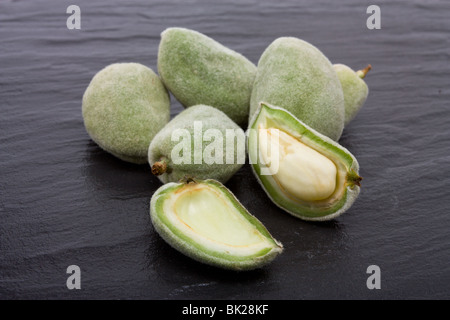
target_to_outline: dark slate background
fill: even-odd
[[[180,1],[68,1],[0,1],[0,299],[446,299],[450,298],[450,104],[450,1],[391,1],[256,1]],[[242,273],[224,271],[195,262],[172,249],[155,233],[149,218],[149,202],[152,194],[161,184],[150,172],[148,166],[135,166],[120,161],[99,149],[86,135],[81,116],[81,97],[92,76],[106,65],[116,62],[139,62],[156,70],[157,52],[161,31],[170,26],[188,27],[204,33],[246,56],[255,63],[265,48],[278,36],[295,36],[315,44],[334,62],[344,63],[356,69],[372,64],[373,68],[366,79],[371,93],[362,111],[345,130],[340,143],[352,151],[360,163],[363,180],[361,195],[349,211],[334,221],[326,223],[307,223],[294,218],[278,209],[269,201],[246,165],[226,184],[249,210],[258,217],[285,247],[284,253],[270,265],[260,270]],[[366,29],[367,7],[375,3],[381,7],[381,30]],[[68,290],[66,268],[73,263],[81,267],[81,290]],[[66,9],[71,3],[81,7],[81,30],[68,30]],[[368,290],[366,268],[373,263],[381,268],[381,290]],[[183,108],[172,98],[172,116]]]

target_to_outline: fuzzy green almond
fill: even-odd
[[[223,112],[210,106],[202,105],[196,105],[184,110],[171,120],[154,138],[148,148],[148,161],[154,174],[164,183],[171,182],[177,182],[186,177],[198,179],[215,179],[225,184],[245,163],[245,132]],[[214,161],[208,161],[204,158],[208,150],[215,156],[217,151],[217,160],[214,156]],[[186,154],[190,154],[183,161],[173,158]],[[184,141],[189,141],[187,150],[182,148]],[[208,138],[208,133],[218,136],[213,138],[211,134]],[[201,156],[196,159],[196,154]]]
[[[369,89],[365,81],[363,80],[372,67],[369,65],[365,68],[361,70],[355,71],[349,67],[343,64],[334,64],[333,66],[339,78],[343,91],[344,96],[345,116],[344,126],[346,126],[355,118],[367,99],[369,93]]]
[[[240,126],[244,126],[248,120],[250,97],[256,72],[256,66],[244,56],[226,47],[209,37],[196,31],[184,28],[169,28],[162,32],[158,55],[158,71],[164,83],[182,105],[186,107],[201,104],[212,106],[222,111]]]
[[[320,50],[308,42],[292,37],[281,37],[272,42],[265,50],[261,56],[257,68],[257,74],[255,80],[250,102],[250,118],[255,114],[261,101],[284,108],[308,125],[318,131],[336,141],[340,139],[344,126],[344,99],[341,85],[330,61]]]
[[[155,135],[170,120],[170,100],[168,92],[159,78],[149,67],[136,63],[115,63],[104,68],[93,77],[83,96],[82,105],[82,114],[85,127],[92,140],[98,144],[104,150],[125,161],[140,164],[147,163],[147,156],[148,146]]]
[[[150,214],[152,223],[157,233],[171,246],[185,255],[197,261],[220,268],[232,270],[250,270],[263,267],[275,259],[283,250],[281,243],[274,239],[261,222],[247,211],[232,193],[220,182],[213,180],[193,180],[189,179],[183,182],[175,183],[168,183],[162,186],[153,194],[150,204]]]
[[[287,110],[264,103],[261,103],[247,131],[249,159],[253,171],[258,181],[271,200],[280,208],[298,218],[311,221],[322,221],[334,219],[349,209],[357,198],[360,191],[359,165],[355,157],[345,148],[326,136],[318,132],[304,123]],[[261,161],[264,157],[264,141],[262,132],[269,132],[275,129],[280,135],[280,142],[279,167],[276,171],[262,172],[275,161]],[[302,148],[299,152],[293,147]],[[291,143],[283,145],[284,141]],[[290,140],[281,140],[285,137]]]

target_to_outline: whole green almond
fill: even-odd
[[[345,118],[344,125],[347,126],[354,118],[360,110],[364,104],[368,96],[369,90],[367,85],[363,79],[364,79],[366,75],[371,69],[371,65],[369,65],[365,68],[361,70],[355,71],[349,67],[343,64],[334,64],[333,66],[337,74],[341,84],[343,90],[344,98],[345,114]]]
[[[267,195],[276,205],[294,216],[304,220],[317,221],[324,221],[336,218],[348,210],[353,204],[359,195],[361,178],[359,174],[359,164],[355,157],[346,149],[333,140],[313,129],[284,109],[267,104],[262,102],[247,132],[248,140],[249,160],[254,173]]]
[[[242,55],[226,47],[209,37],[196,31],[183,28],[169,28],[162,32],[158,55],[158,71],[164,83],[180,103],[185,107],[201,104],[208,105],[219,109],[239,125],[243,126],[247,123],[251,91],[256,72],[256,66]]]
[[[207,180],[189,180],[185,182],[173,183],[168,183],[162,186],[153,194],[150,204],[150,214],[152,223],[155,229],[162,238],[174,248],[189,257],[200,262],[220,268],[239,271],[259,268],[273,261],[283,250],[282,244],[273,238],[261,222],[247,211],[232,193],[222,184],[217,181],[209,179]]]
[[[152,172],[164,183],[171,182],[177,182],[185,178],[206,179],[214,179],[224,183],[245,164],[245,132],[225,114],[216,108],[204,105],[197,105],[185,109],[175,117],[154,137],[148,149],[148,161],[152,168]]]
[[[340,138],[344,127],[344,99],[341,84],[329,60],[319,49],[307,42],[293,37],[281,37],[272,42],[263,53],[258,63],[257,72],[251,98],[250,109],[250,117],[254,116],[261,101],[284,108],[316,130],[336,141]]]
[[[92,79],[83,96],[82,105],[82,111],[83,119],[86,130],[92,139],[104,150],[125,161],[138,164],[147,163],[148,146],[155,135],[170,119],[170,100],[168,92],[159,78],[149,67],[136,63],[116,63],[108,66],[97,73]]]

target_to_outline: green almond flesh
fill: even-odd
[[[167,243],[182,253],[200,262],[222,268],[234,270],[249,270],[259,268],[271,262],[276,256],[282,252],[282,245],[274,239],[260,221],[246,210],[226,187],[218,181],[212,180],[198,180],[189,182],[169,183],[161,187],[152,196],[150,208],[151,219],[155,229]]]
[[[283,108],[276,107],[262,102],[247,131],[249,159],[254,173],[263,188],[271,200],[278,206],[287,212],[303,220],[322,221],[334,219],[350,208],[358,196],[360,191],[359,183],[361,179],[359,175],[359,165],[356,159],[348,150],[329,138],[310,127]],[[258,132],[269,128],[278,129],[283,134],[290,136],[303,146],[318,155],[310,154],[315,157],[319,155],[326,161],[329,168],[328,172],[335,176],[328,177],[335,185],[334,190],[318,193],[317,199],[310,195],[312,190],[296,190],[287,182],[292,179],[301,179],[301,175],[309,171],[300,166],[305,165],[320,169],[321,165],[314,167],[315,159],[307,159],[302,163],[297,163],[289,168],[280,168],[278,172],[289,172],[289,178],[280,174],[268,174],[263,172],[261,163],[260,136]],[[316,177],[326,176],[327,173],[318,171],[314,173]],[[302,184],[300,188],[314,188],[315,180],[310,186]],[[335,164],[335,172],[333,168],[329,163]],[[309,153],[304,155],[308,158]],[[280,165],[284,163],[280,161]]]

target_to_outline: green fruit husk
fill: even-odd
[[[219,109],[239,125],[243,126],[247,123],[249,111],[250,96],[256,72],[256,66],[244,56],[226,47],[209,37],[196,31],[183,28],[168,28],[161,35],[161,40],[158,55],[158,71],[164,83],[177,99],[185,107],[201,104],[208,105]]]
[[[195,180],[189,179],[184,182],[166,184],[161,187],[153,194],[150,205],[150,214],[152,223],[155,229],[162,238],[174,248],[189,257],[200,262],[220,268],[234,270],[249,270],[260,268],[274,260],[283,250],[281,243],[275,240],[259,220],[248,212],[231,192],[222,184],[214,180]]]
[[[369,65],[365,68],[356,72],[347,66],[342,64],[334,64],[333,66],[341,83],[344,95],[345,118],[344,125],[346,126],[354,119],[361,109],[367,99],[369,92],[366,82],[363,80],[372,67]]]
[[[270,44],[263,53],[258,63],[256,76],[250,104],[250,119],[255,113],[262,101],[285,109],[311,127],[338,142],[344,127],[344,98],[341,85],[330,61],[319,49],[307,42],[293,37],[283,37],[277,39]]]
[[[170,101],[169,94],[157,75],[149,68],[137,63],[116,63],[108,66],[97,73],[92,79],[83,96],[82,107],[82,114],[85,127],[92,140],[98,144],[101,148],[122,160],[133,163],[140,164],[146,163],[148,146],[155,135],[170,120]]]
[[[253,171],[258,181],[273,203],[294,216],[304,220],[317,221],[331,220],[339,216],[350,208],[358,196],[360,191],[359,165],[355,157],[345,148],[326,136],[321,134],[298,119],[285,109],[261,103],[260,107],[251,122],[247,135],[249,159]],[[337,168],[336,185],[335,191],[326,199],[315,201],[304,201],[300,199],[294,199],[291,195],[284,193],[279,184],[272,175],[261,175],[261,165],[258,161],[259,154],[257,128],[278,128],[331,160]],[[293,168],[292,175],[296,174]]]
[[[177,182],[184,178],[207,179],[215,179],[225,184],[245,163],[245,134],[243,130],[227,116],[218,109],[204,105],[196,105],[184,110],[170,121],[153,139],[148,148],[148,161],[152,169],[153,174],[157,175],[161,182],[165,183],[170,182]],[[236,136],[235,143],[232,150],[235,156],[233,163],[227,163],[226,158],[226,140],[223,144],[223,159],[222,163],[216,163],[208,164],[203,161],[200,163],[196,163],[194,158],[196,150],[202,153],[209,144],[215,141],[203,142],[201,151],[195,149],[200,147],[194,143],[195,137],[195,121],[201,121],[202,125],[202,135],[209,129],[221,131],[222,136],[225,140],[227,135],[227,130],[232,130]],[[175,163],[172,158],[172,150],[181,142],[172,140],[173,132],[178,129],[187,130],[191,138],[191,147],[190,151],[191,157],[189,163]],[[237,155],[239,151],[242,155],[241,160]]]

